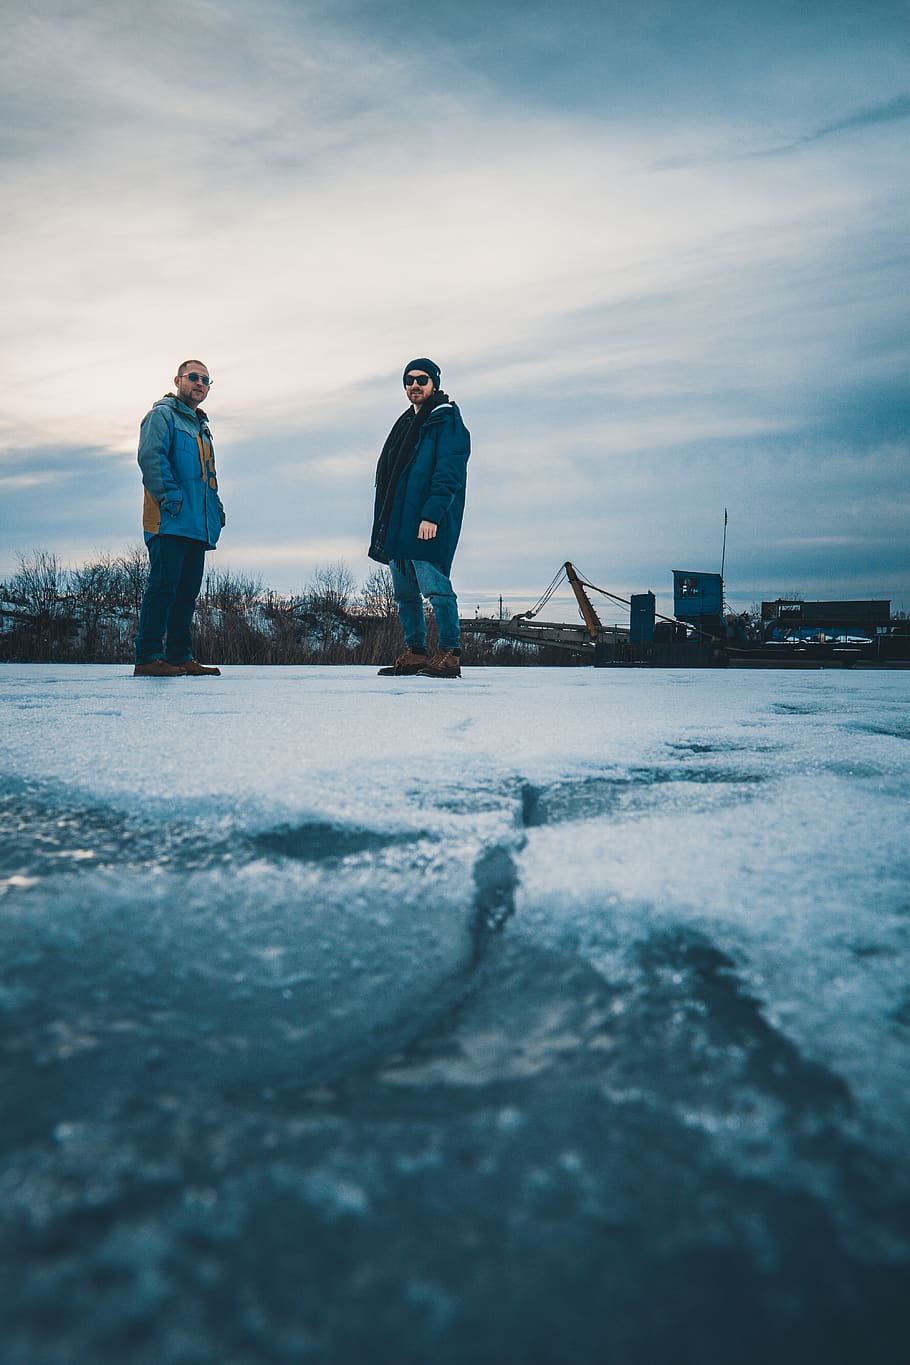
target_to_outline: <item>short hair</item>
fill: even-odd
[[[189,367],[195,365],[204,367],[204,363],[197,359],[184,360],[180,364],[177,371],[177,378],[179,379]]]

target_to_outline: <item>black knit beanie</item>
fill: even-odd
[[[410,361],[405,367],[403,373],[403,381],[410,370],[416,370],[424,372],[429,375],[433,382],[434,387],[438,389],[440,384],[441,372],[439,367],[431,360],[425,357],[421,357]]]

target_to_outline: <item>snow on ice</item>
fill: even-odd
[[[906,673],[551,669],[467,669],[463,680],[383,679],[364,668],[229,668],[221,679],[134,680],[125,668],[1,665],[0,916],[5,1117],[0,1213],[7,1294],[1,1333],[10,1363],[300,1361],[530,1362],[891,1361],[902,1329],[908,1267],[908,857],[910,701]]]

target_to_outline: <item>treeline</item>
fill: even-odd
[[[360,588],[344,562],[317,569],[300,594],[282,595],[263,585],[260,579],[210,568],[196,607],[193,649],[200,660],[231,664],[378,664],[390,662],[403,646],[389,571],[378,565]],[[145,547],[136,545],[121,555],[103,554],[76,568],[65,567],[55,554],[41,549],[19,557],[17,571],[0,588],[0,661],[9,662],[132,663],[134,638],[149,569]],[[461,644],[465,664],[535,664],[542,661],[535,646],[465,635]],[[435,624],[428,609],[429,646],[435,645]]]

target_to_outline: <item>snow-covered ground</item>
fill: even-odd
[[[893,1360],[910,1262],[907,1176],[910,906],[906,809],[910,788],[910,677],[907,673],[484,669],[453,682],[380,678],[365,668],[230,668],[221,679],[133,680],[128,668],[0,665],[2,1068],[16,1101],[4,1126],[0,1217],[10,1284],[3,1334],[12,1363],[340,1361],[529,1362]],[[730,1343],[745,1313],[754,1344]]]

